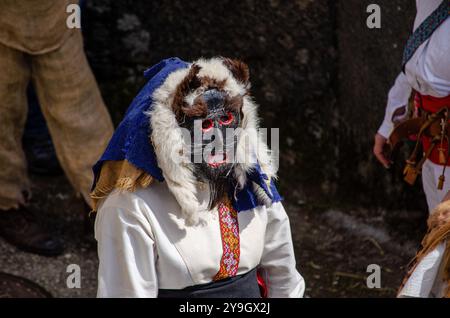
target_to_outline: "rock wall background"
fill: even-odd
[[[376,164],[371,153],[373,135],[382,119],[387,92],[399,71],[402,49],[412,25],[415,9],[414,0],[376,0],[382,10],[382,29],[373,31],[366,27],[366,6],[375,1],[355,0],[261,0],[183,1],[179,0],[143,1],[89,0],[83,16],[85,39],[89,59],[115,123],[119,122],[125,110],[144,82],[142,74],[145,69],[164,58],[174,56],[187,60],[220,55],[242,59],[251,66],[252,92],[260,106],[263,127],[280,127],[280,189],[285,197],[296,202],[329,203],[372,204],[390,207],[423,205],[423,197],[413,198],[418,193],[419,185],[414,189],[404,186],[399,179],[399,167],[389,173]]]
[[[379,0],[375,1],[359,0],[340,0],[338,4],[337,18],[338,22],[338,41],[339,63],[337,87],[340,120],[338,165],[340,174],[338,192],[344,197],[361,199],[364,204],[378,204],[386,207],[416,209],[420,207],[426,210],[426,206],[419,181],[413,188],[402,182],[403,158],[409,153],[407,148],[397,157],[397,161],[393,169],[387,171],[378,164],[372,154],[373,136],[382,121],[388,93],[401,69],[400,65],[404,46],[411,32],[415,15],[415,0]],[[367,15],[366,8],[370,3],[377,3],[382,9],[381,29],[367,29],[366,24]]]

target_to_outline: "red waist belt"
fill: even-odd
[[[446,97],[440,98],[424,95],[416,92],[414,99],[414,104],[416,108],[422,109],[428,112],[434,113],[444,107],[450,107],[450,95]],[[434,163],[439,165],[443,165],[439,160],[439,148],[443,149],[444,153],[447,154],[448,148],[448,143],[444,140],[441,147],[441,144],[438,144],[432,151],[428,159]],[[431,137],[422,136],[422,143],[424,152],[427,152],[431,145]],[[446,164],[449,165],[449,163]]]

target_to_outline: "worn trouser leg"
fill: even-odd
[[[441,203],[448,191],[450,191],[450,167],[447,167],[445,173],[445,179],[444,186],[442,190],[437,190],[439,179],[443,171],[443,167],[434,163],[429,160],[426,160],[423,166],[422,171],[422,181],[423,187],[426,197],[429,210],[430,214],[438,204]]]
[[[17,208],[19,204],[23,204],[25,200],[23,192],[28,189],[29,183],[27,176],[25,155],[22,149],[22,136],[27,114],[27,109],[26,90],[30,76],[28,61],[24,54],[16,50],[0,44],[0,151],[0,210],[7,210],[13,208]]]
[[[113,132],[113,126],[108,112],[104,104],[97,85],[84,53],[81,32],[77,31],[57,50],[46,54],[32,56],[32,76],[43,113],[46,119],[59,161],[74,189],[82,194],[87,203],[91,204],[89,193],[93,178],[91,168],[101,155]]]

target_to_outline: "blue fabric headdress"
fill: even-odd
[[[150,121],[147,112],[151,109],[153,101],[152,98],[153,92],[163,84],[169,74],[180,69],[189,67],[189,64],[177,58],[170,58],[162,61],[145,71],[144,76],[148,81],[131,103],[122,121],[117,128],[100,160],[94,165],[93,170],[95,178],[93,189],[95,188],[102,166],[105,161],[119,161],[126,160],[138,168],[144,171],[162,183],[164,180],[162,172],[157,163],[155,152],[149,137],[151,133]],[[234,208],[238,211],[245,211],[256,207],[262,205],[254,191],[252,186],[252,182],[256,183],[265,192],[272,202],[276,202],[282,199],[278,193],[273,181],[268,179],[267,175],[263,172],[258,163],[247,176],[247,182],[244,188],[231,196]]]

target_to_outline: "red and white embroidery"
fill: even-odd
[[[220,264],[220,269],[213,279],[215,281],[235,276],[237,272],[240,258],[240,242],[239,233],[238,214],[236,210],[232,207],[231,202],[227,201],[228,202],[223,202],[218,205],[219,218],[222,241],[223,253]]]

